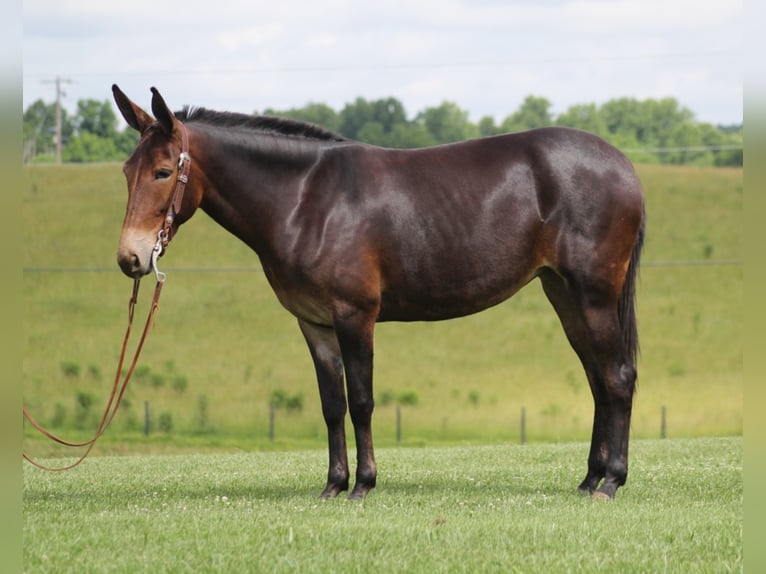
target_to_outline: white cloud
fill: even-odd
[[[272,22],[253,26],[228,29],[217,34],[216,39],[218,44],[227,52],[235,52],[244,49],[262,47],[277,42],[282,36],[284,31],[284,27],[281,23],[275,22]]]
[[[641,1],[627,0],[575,0],[565,5],[566,18],[570,18],[582,25],[591,28],[602,29],[611,27],[620,30],[651,29],[672,29],[676,30],[691,29],[727,21],[742,14],[743,4],[742,0],[720,0],[704,2],[697,0],[645,0]]]
[[[261,2],[188,0],[181,4],[157,5],[156,0],[134,0],[129,4],[97,0],[24,0],[24,105],[40,97],[51,101],[51,87],[41,81],[58,74],[72,79],[65,104],[71,107],[81,98],[108,98],[112,81],[136,90],[136,98],[146,97],[151,84],[159,87],[173,107],[188,103],[235,111],[300,106],[310,101],[323,101],[337,108],[359,96],[370,98],[393,96],[402,100],[410,114],[445,100],[455,101],[475,118],[488,114],[501,118],[514,110],[525,96],[532,93],[547,97],[560,112],[575,103],[602,102],[614,97],[668,95],[693,109],[700,119],[725,122],[741,121],[741,65],[736,51],[741,48],[742,0],[720,0],[700,3],[687,0],[444,0],[357,2],[346,0]]]
[[[305,43],[308,48],[331,48],[338,45],[338,36],[333,33],[320,33],[316,34],[312,34],[307,38]]]

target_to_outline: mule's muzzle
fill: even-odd
[[[118,253],[117,260],[120,267],[124,274],[133,279],[138,279],[148,274],[151,270],[151,261],[149,257],[142,261],[142,259],[138,254],[127,252],[125,253]]]
[[[123,231],[117,251],[117,261],[122,271],[129,277],[135,279],[139,279],[152,271],[152,256],[156,241],[156,233],[128,228]]]

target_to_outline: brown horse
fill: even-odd
[[[186,108],[174,114],[154,88],[151,117],[113,85],[114,98],[127,123],[142,134],[137,147],[124,166],[129,194],[117,262],[127,276],[138,278],[152,271],[152,256],[160,230],[165,229],[162,250],[176,229],[199,208],[258,253],[265,275],[282,305],[296,317],[314,362],[329,443],[329,471],[322,498],[334,497],[349,487],[349,469],[344,428],[345,410],[349,409],[357,445],[356,482],[349,498],[361,499],[375,486],[377,474],[371,428],[373,405],[373,333],[377,321],[435,321],[472,314],[502,302],[532,280],[538,278],[584,368],[594,397],[595,411],[587,474],[578,489],[599,498],[612,498],[627,478],[630,417],[636,378],[637,331],[634,307],[635,281],[642,244],[645,216],[642,188],[632,164],[622,153],[596,136],[581,131],[553,127],[421,149],[392,150],[359,143],[312,125],[281,119]],[[173,196],[177,178],[184,181],[189,174],[184,196]]]

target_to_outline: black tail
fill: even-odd
[[[641,253],[643,246],[646,216],[644,212],[637,240],[633,250],[618,306],[618,316],[622,332],[623,347],[628,356],[632,361],[633,366],[635,366],[639,350],[639,342],[635,309],[636,284]]]

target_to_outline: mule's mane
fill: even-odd
[[[215,126],[254,130],[263,133],[272,134],[324,141],[347,141],[345,137],[317,125],[284,118],[266,116],[250,115],[232,112],[221,112],[207,109],[201,107],[197,108],[185,106],[182,110],[174,113],[177,119],[184,122],[197,122]]]

